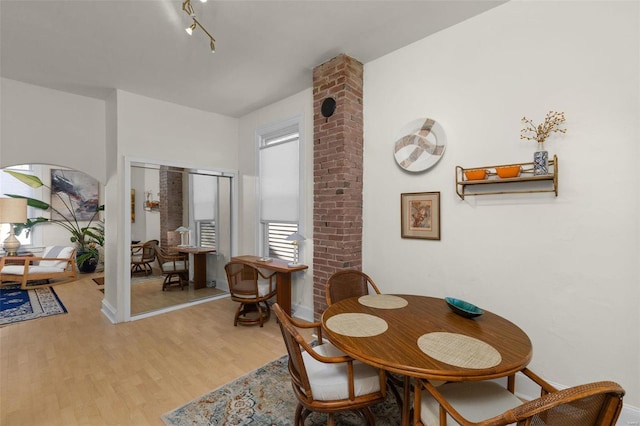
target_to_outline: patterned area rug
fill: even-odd
[[[245,425],[278,426],[293,425],[297,401],[291,386],[290,376],[287,368],[288,356],[284,356],[257,369],[166,414],[161,417],[165,424],[171,426],[202,425],[233,426]],[[372,407],[377,426],[395,426],[400,424],[400,413],[392,393],[388,392],[387,401]],[[336,423],[342,426],[354,426],[364,424],[364,420],[356,414],[350,412],[336,415]],[[307,419],[306,426],[318,426],[327,424],[326,414],[313,413]]]
[[[47,287],[28,290],[22,290],[18,286],[12,287],[0,288],[0,325],[5,325],[28,320],[59,314],[66,313],[66,309],[52,287]]]

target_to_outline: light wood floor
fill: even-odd
[[[162,425],[161,415],[231,380],[283,355],[286,351],[274,315],[264,327],[233,327],[233,314],[237,304],[227,298],[137,321],[113,325],[99,312],[103,294],[87,274],[82,280],[54,287],[69,313],[10,325],[0,329],[0,426],[39,425]]]
[[[204,298],[218,296],[227,293],[217,288],[207,287],[196,290],[193,287],[193,283],[181,290],[179,286],[171,286],[165,291],[161,291],[164,278],[159,271],[154,275],[132,278],[131,293],[131,314],[133,315],[158,310],[167,307],[186,303]]]

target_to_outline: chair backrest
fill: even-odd
[[[232,296],[249,297],[258,297],[258,284],[259,272],[257,268],[245,262],[232,260],[225,265],[225,270],[227,277],[229,287],[229,291]]]
[[[170,263],[169,270],[174,273],[177,269],[188,269],[187,261],[188,257],[186,254],[173,253],[152,242],[156,258],[161,270],[166,273],[164,265]],[[184,262],[184,264],[179,265],[175,262]]]
[[[42,257],[47,260],[40,260],[38,265],[44,267],[50,267],[62,269],[66,268],[68,264],[68,260],[52,260],[55,259],[70,259],[72,255],[75,255],[75,248],[70,246],[47,246],[43,252]]]
[[[283,311],[276,302],[272,307],[278,319],[278,322],[289,357],[289,370],[292,380],[293,389],[296,394],[309,400],[313,398],[311,387],[303,359],[302,354],[302,350],[299,342],[304,341],[304,339],[292,322],[288,314]]]
[[[156,255],[156,251],[155,249],[159,242],[158,240],[149,240],[143,244],[142,249],[142,258],[141,258],[143,262],[151,262],[155,260]]]
[[[614,426],[622,408],[622,399],[625,393],[624,389],[617,383],[609,381],[604,381],[581,385],[548,394],[542,397],[524,404],[506,412],[502,416],[509,422],[517,422],[518,426],[536,425],[575,426]]]
[[[348,269],[350,270],[342,270],[335,273],[329,278],[326,284],[326,296],[327,304],[329,305],[345,299],[369,294],[369,287],[378,295],[380,292],[375,283],[368,275],[361,271]]]

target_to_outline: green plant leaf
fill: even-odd
[[[27,200],[27,204],[28,206],[44,210],[48,210],[51,206],[49,204],[39,200],[19,195],[13,194],[4,194],[6,195],[13,198],[20,198],[25,199]]]
[[[38,188],[44,185],[42,181],[36,176],[22,173],[10,170],[3,170],[7,173],[24,183],[33,188]]]

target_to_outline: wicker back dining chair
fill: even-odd
[[[186,284],[188,288],[189,276],[189,267],[188,256],[187,254],[172,252],[165,249],[152,242],[159,267],[160,266],[161,272],[165,277],[163,282],[162,291],[175,284],[180,286],[180,289],[183,290]]]
[[[524,403],[510,391],[496,382],[488,381],[447,383],[436,388],[427,381],[421,381],[416,388],[414,411],[416,425],[433,426],[457,425],[468,426],[504,426],[514,424],[518,426],[614,426],[622,408],[622,401],[625,391],[621,386],[614,382],[608,381],[596,382],[573,387],[559,391],[528,369],[521,372],[541,388],[541,397]]]
[[[226,272],[230,295],[232,300],[240,303],[236,311],[234,319],[234,326],[240,325],[252,325],[259,324],[261,328],[270,317],[270,308],[267,301],[276,295],[276,272],[266,275],[261,270],[248,263],[237,260],[232,260],[225,265]]]
[[[298,401],[294,421],[294,426],[304,426],[305,420],[311,412],[328,413],[327,425],[335,426],[334,414],[349,411],[358,411],[363,414],[369,424],[374,426],[375,420],[369,407],[386,399],[386,385],[385,372],[355,360],[341,352],[328,342],[323,342],[322,336],[321,323],[312,323],[297,321],[284,312],[277,303],[273,305],[289,356],[289,369],[293,389]],[[304,328],[316,328],[318,345],[314,347],[307,343],[298,330]]]
[[[141,245],[131,245],[131,273],[133,274],[137,272],[143,272],[147,275],[152,274],[152,263],[156,260],[155,245],[159,244],[159,240],[150,240]]]
[[[327,280],[325,293],[328,306],[341,300],[353,297],[368,295],[370,290],[376,294],[381,294],[375,283],[367,274],[358,270],[348,269],[346,270],[341,270],[335,273]]]

